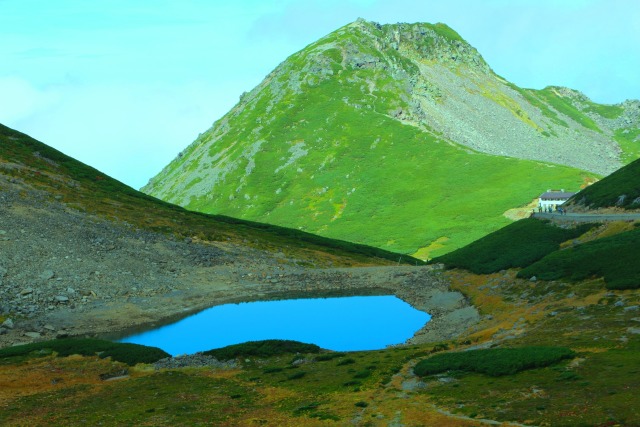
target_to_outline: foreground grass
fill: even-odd
[[[515,270],[487,275],[473,275],[458,269],[443,273],[480,311],[484,318],[478,326],[454,341],[374,351],[337,353],[292,352],[252,355],[252,344],[237,354],[237,369],[184,368],[156,371],[145,364],[128,368],[128,378],[103,382],[100,377],[127,367],[124,363],[92,356],[4,358],[0,366],[0,425],[153,425],[290,426],[385,425],[395,421],[407,425],[480,426],[480,419],[536,425],[637,425],[640,421],[640,385],[636,380],[640,371],[640,339],[637,307],[640,303],[639,290],[607,291],[602,280],[572,282],[532,282],[517,278]],[[492,346],[490,363],[512,360],[511,355],[495,357],[504,350],[521,349],[524,359],[532,357],[531,347],[566,348],[576,353],[576,358],[560,360],[552,365],[496,376],[458,370],[418,378],[412,370],[422,360],[449,359],[456,354],[475,354],[467,349],[476,346]]]

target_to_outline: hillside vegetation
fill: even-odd
[[[535,90],[518,88],[495,74],[477,51],[445,24],[411,24],[381,25],[360,20],[330,34],[289,57],[250,92],[244,94],[233,109],[202,134],[142,189],[147,193],[193,210],[261,221],[427,258],[451,251],[507,224],[503,212],[529,203],[549,187],[576,190],[640,155],[640,145],[633,133],[640,123],[639,102],[632,101],[612,106],[596,104],[577,91],[557,87]]]
[[[560,244],[570,239],[576,238],[595,226],[591,223],[574,228],[560,228],[548,222],[529,218],[518,221],[492,233],[458,250],[434,259],[433,262],[442,263],[451,268],[463,268],[478,274],[487,274],[511,268],[520,268],[528,266],[549,254],[560,249]]]
[[[310,262],[355,263],[378,263],[388,261],[415,264],[418,260],[368,246],[317,236],[297,230],[222,216],[215,216],[192,212],[139,192],[80,162],[26,135],[0,124],[0,174],[13,180],[15,185],[23,185],[48,192],[51,198],[66,203],[67,206],[113,220],[122,221],[143,229],[169,234],[175,237],[194,238],[205,241],[222,242],[232,242],[272,253],[284,251],[290,255]]]
[[[529,218],[514,223],[484,237],[460,249],[432,260],[444,264],[449,268],[462,268],[478,274],[489,274],[511,268],[519,268],[518,277],[537,280],[569,280],[574,282],[595,278],[603,278],[608,289],[640,289],[640,222],[634,224],[619,222],[600,224],[595,223],[569,226],[565,222],[561,225],[544,220]],[[633,201],[640,196],[640,160],[637,160],[574,195],[567,204],[570,211],[579,206],[594,208],[624,207],[632,209],[635,205]]]
[[[568,202],[568,207],[585,207],[593,209],[612,207],[627,209],[640,209],[640,160],[636,160],[611,174],[606,179],[593,184],[581,191]]]

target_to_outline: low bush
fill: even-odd
[[[451,371],[475,372],[493,376],[511,375],[524,370],[533,369],[548,366],[565,359],[574,357],[574,352],[568,348],[558,347],[524,347],[519,348],[489,349],[450,353],[439,353],[418,363],[414,368],[414,373],[419,376],[426,376]]]
[[[54,352],[59,356],[65,357],[74,354],[89,356],[98,355],[103,358],[110,357],[115,361],[122,362],[132,366],[138,363],[152,363],[166,357],[170,357],[170,355],[159,348],[127,343],[118,343],[109,341],[93,339],[82,339],[66,338],[11,347],[0,350],[0,358],[4,358],[31,355],[45,355]]]
[[[541,259],[545,256],[559,249],[560,243],[579,236],[597,225],[595,224],[585,224],[575,228],[567,229],[557,227],[547,221],[529,218],[518,221],[492,233],[464,247],[440,257],[434,258],[432,262],[445,264],[447,268],[462,268],[477,274],[488,274],[510,268],[525,267]]]
[[[319,362],[326,361],[330,361],[344,356],[344,353],[334,352],[332,353],[327,353],[319,355],[315,358],[315,361]]]
[[[252,341],[211,350],[204,352],[205,355],[209,355],[221,360],[228,360],[240,357],[254,356],[259,357],[268,357],[285,354],[298,353],[319,353],[321,350],[319,346],[313,344],[309,344],[288,340],[266,340],[262,341]]]
[[[583,280],[592,277],[603,277],[608,289],[640,289],[640,229],[635,229],[630,231],[590,242],[571,248],[553,253],[525,268],[518,273],[518,277],[527,278],[534,276],[543,280],[556,280],[560,279],[577,280]]]

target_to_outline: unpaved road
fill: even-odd
[[[539,219],[548,219],[561,222],[572,222],[591,223],[600,222],[623,221],[633,221],[640,220],[640,213],[611,214],[607,213],[597,214],[575,213],[569,213],[562,215],[558,213],[540,213],[536,212],[532,216]]]

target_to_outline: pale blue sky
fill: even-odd
[[[445,22],[476,47],[497,73],[523,87],[541,88],[548,85],[562,85],[581,90],[596,102],[613,103],[640,96],[640,0],[623,0],[236,0],[232,2],[197,0],[0,0],[0,122],[30,135],[138,189],[209,126],[236,103],[240,94],[253,88],[286,57],[328,33],[360,17],[383,23],[408,22]]]

